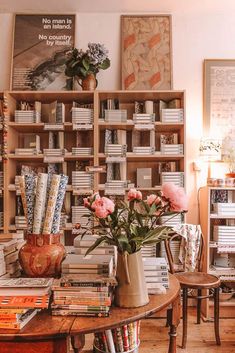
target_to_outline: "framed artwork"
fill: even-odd
[[[67,90],[67,80],[64,74],[65,67],[66,53],[71,47],[74,47],[75,33],[75,15],[32,15],[16,14],[15,17],[12,62],[11,89],[16,91],[23,90]]]
[[[172,89],[172,50],[171,27],[171,15],[123,15],[121,18],[121,37],[122,89],[129,90],[165,90]]]

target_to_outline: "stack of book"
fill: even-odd
[[[105,183],[105,195],[125,195],[125,189],[127,186],[127,181],[119,180],[110,180]]]
[[[94,174],[83,171],[72,171],[72,187],[76,189],[76,188],[85,189],[93,189],[93,175]]]
[[[177,226],[177,225],[182,223],[182,215],[180,214],[172,214],[174,215],[170,215],[162,216],[160,218],[160,224],[173,227]]]
[[[93,126],[93,109],[86,108],[72,107],[72,119],[73,129],[80,129],[78,128],[85,129],[91,129]]]
[[[63,149],[57,148],[50,148],[48,149],[43,149],[44,156],[50,157],[51,156],[64,156],[65,152],[65,149],[61,148]]]
[[[134,146],[133,149],[133,153],[138,154],[147,155],[151,155],[155,153],[155,148],[150,146]]]
[[[111,330],[107,330],[103,332],[95,333],[94,338],[94,344],[93,348],[95,353],[103,353],[107,352],[111,353],[120,352],[130,352],[137,353],[139,344],[140,321],[137,321]]]
[[[145,246],[141,248],[142,257],[155,257],[156,255],[156,246],[155,244],[153,245]]]
[[[17,123],[21,123],[26,124],[39,123],[41,120],[41,116],[40,112],[31,110],[15,110],[15,122]]]
[[[180,187],[183,187],[184,185],[184,172],[162,172],[161,175],[161,184],[168,183],[172,183]]]
[[[180,109],[161,109],[160,118],[161,122],[164,123],[183,123],[184,119],[184,112],[182,108],[178,108]]]
[[[114,263],[112,255],[102,255],[104,256],[90,255],[85,257],[82,255],[73,254],[69,254],[62,263],[62,274],[101,274],[105,276],[113,276],[114,268]]]
[[[113,109],[107,109],[109,110],[105,110],[105,121],[107,122],[111,122],[122,123],[127,121],[127,110]]]
[[[77,156],[91,156],[93,152],[93,148],[91,147],[72,147],[72,155]]]
[[[18,254],[19,250],[24,243],[23,234],[23,232],[18,232],[20,233],[1,234],[0,243],[0,249],[1,249],[4,256],[0,262],[1,264],[1,271],[0,269],[1,276],[6,275],[8,276],[6,277],[19,277],[21,274],[21,268],[18,259]],[[4,271],[5,268],[5,273]]]
[[[182,154],[185,152],[183,151],[184,147],[183,144],[161,144],[161,152],[162,154],[175,155]]]
[[[21,330],[41,309],[48,308],[50,293],[50,287],[53,281],[52,279],[38,278],[14,278],[10,279],[0,279],[0,328],[4,329]]]
[[[214,203],[213,205],[214,213],[215,213],[219,216],[234,216],[235,212],[235,203],[230,202],[228,203]]]
[[[138,130],[149,130],[154,129],[155,115],[156,114],[139,113],[137,114],[133,114],[133,121],[135,125],[134,128]]]
[[[56,124],[63,124],[65,121],[65,104],[61,102],[57,102],[56,109]]]
[[[213,237],[214,241],[218,242],[218,244],[230,246],[228,245],[235,245],[235,226],[222,226],[214,225],[213,230]]]
[[[27,229],[27,225],[26,218],[25,216],[15,216],[15,223],[16,229]]]
[[[78,275],[62,275],[62,279],[55,279],[52,286],[53,294],[53,302],[51,306],[52,310],[52,315],[64,315],[104,317],[109,316],[109,313],[113,295],[113,290],[117,283],[115,277],[108,277],[103,275],[91,274],[80,274]],[[69,256],[77,256],[79,255],[67,255]]]
[[[144,271],[146,283],[147,285],[148,291],[154,293],[154,289],[155,290],[159,289],[162,285],[165,288],[169,288],[169,279],[167,265],[166,259],[163,257],[145,257],[147,258],[143,258]]]
[[[87,216],[83,216],[87,214],[87,209],[83,206],[72,206],[72,225],[75,226],[78,224],[80,225],[79,232],[79,233],[84,231],[84,228],[87,228],[92,226],[92,221]]]
[[[60,229],[66,228],[66,227],[68,220],[69,216],[65,213],[61,213],[60,220]]]
[[[15,150],[15,154],[17,155],[32,156],[36,155],[42,152],[34,148],[16,148]]]
[[[115,144],[106,144],[105,147],[105,152],[106,156],[119,156],[123,157],[126,156],[127,149],[127,145]]]
[[[92,246],[97,239],[97,236],[93,235],[86,235],[82,240],[80,235],[78,235],[78,236],[74,238],[74,253],[80,255],[85,255],[89,247]],[[100,246],[92,251],[92,255],[101,256],[106,255],[110,255],[114,256],[115,255],[115,251],[114,246],[110,246],[103,244],[100,245]]]

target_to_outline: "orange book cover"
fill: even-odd
[[[0,296],[0,308],[48,308],[49,302],[49,297],[50,296],[47,295],[43,296]]]

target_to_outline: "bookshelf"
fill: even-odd
[[[69,176],[69,183],[66,194],[64,212],[68,216],[66,224],[61,227],[64,234],[64,241],[66,245],[71,245],[76,234],[71,234],[73,228],[72,223],[71,206],[80,205],[79,196],[89,195],[92,191],[99,191],[105,195],[107,188],[107,184],[110,180],[107,175],[110,170],[106,148],[107,129],[120,140],[119,147],[126,144],[126,152],[120,167],[119,173],[121,180],[126,185],[122,186],[122,197],[126,197],[129,187],[137,187],[137,168],[144,168],[151,169],[151,186],[140,185],[139,189],[146,195],[161,189],[161,181],[159,175],[159,163],[173,163],[177,172],[185,173],[185,91],[178,91],[64,91],[56,92],[8,91],[4,93],[8,108],[6,113],[8,134],[7,159],[3,169],[4,179],[4,190],[3,194],[4,208],[4,232],[16,231],[15,217],[19,212],[19,193],[15,181],[15,176],[20,175],[22,166],[26,166],[47,171],[48,163],[45,157],[46,151],[49,147],[49,136],[51,131],[58,135],[58,141],[63,140],[63,155],[58,165],[58,171],[63,172]],[[136,112],[136,102],[143,107],[146,101],[153,101],[153,111],[156,116],[151,124],[151,131],[145,128],[138,132],[133,116]],[[15,112],[23,101],[32,106],[40,101],[42,111],[40,121],[28,123],[23,122],[15,123]],[[93,113],[93,121],[89,129],[77,127],[72,118],[71,110],[75,101],[82,106],[92,105]],[[93,174],[92,181],[92,187],[88,188],[73,187],[72,172],[83,170],[88,166],[105,166],[105,171]],[[177,100],[178,107],[183,113],[183,121],[162,122],[159,114],[159,105],[161,101],[166,103]],[[163,134],[177,135],[177,140],[184,150],[179,153],[162,153],[160,139]],[[25,139],[27,135],[39,135],[41,152],[33,155],[16,154],[16,149],[24,148]],[[64,121],[56,128],[50,126],[50,114],[45,113],[54,102],[64,103]],[[118,102],[118,110],[125,111],[126,121],[110,121],[105,118],[104,109],[108,102]],[[154,146],[152,154],[140,153],[134,153],[133,148],[138,147],[138,138],[144,148]],[[72,154],[72,148],[77,147],[92,148],[90,155]],[[116,148],[111,141],[111,147]]]
[[[205,186],[200,191],[200,222],[204,239],[205,246],[203,266],[204,266],[203,270],[208,273],[216,275],[220,277],[222,284],[227,284],[230,288],[234,288],[235,278],[235,240],[234,233],[227,233],[230,226],[231,230],[235,221],[235,213],[231,214],[230,215],[227,209],[217,210],[217,204],[232,206],[235,201],[235,187],[215,187]],[[234,317],[235,298],[224,301],[220,301],[220,317]],[[203,315],[207,318],[213,317],[213,303],[208,298],[202,302]],[[226,241],[226,245],[222,244]]]

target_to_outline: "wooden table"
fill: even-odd
[[[168,307],[171,306],[169,321],[170,326],[169,333],[170,339],[168,353],[176,353],[176,332],[180,319],[180,288],[178,280],[174,276],[170,275],[170,288],[165,295],[150,295],[150,302],[146,305],[142,307],[133,309],[127,309],[112,307],[109,318],[103,318],[75,317],[69,316],[65,317],[55,316],[51,316],[48,311],[41,312],[26,325],[21,331],[15,332],[8,330],[0,330],[0,353],[67,353],[67,338],[71,335],[73,347],[76,353],[81,351],[85,343],[85,335],[87,334],[114,328],[138,320],[143,319]]]

